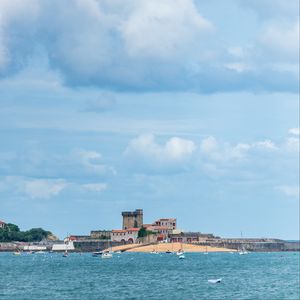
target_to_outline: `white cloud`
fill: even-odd
[[[121,29],[127,50],[130,56],[134,57],[138,56],[147,57],[163,58],[168,60],[172,60],[179,55],[183,54],[194,52],[196,47],[201,43],[201,39],[200,35],[204,32],[209,31],[212,27],[211,23],[203,18],[197,10],[195,5],[192,0],[154,0],[150,1],[137,1],[134,9],[131,13],[128,19],[123,22]]]
[[[288,138],[287,139],[285,144],[285,148],[290,152],[294,152],[298,154],[299,152],[299,147],[300,139],[297,137],[290,137]]]
[[[89,183],[87,184],[83,184],[82,187],[87,190],[97,192],[101,192],[107,189],[107,184],[103,183]]]
[[[103,164],[103,161],[102,154],[96,151],[90,151],[81,149],[77,149],[72,151],[73,161],[75,162],[77,161],[85,170],[85,171],[96,174],[103,175],[110,172],[114,174],[115,170],[111,167],[105,164]]]
[[[299,61],[299,20],[292,23],[288,22],[275,22],[271,24],[268,24],[261,34],[260,37],[260,42],[267,48],[275,54],[282,55],[285,59],[288,58],[296,62]]]
[[[293,185],[282,185],[275,188],[287,196],[291,197],[295,197],[299,198],[300,191],[300,187],[296,185],[292,186]]]
[[[273,151],[278,149],[276,145],[272,141],[268,140],[254,142],[250,144],[244,143],[239,143],[235,145],[231,145],[227,143],[224,143],[217,141],[216,137],[210,136],[201,141],[200,148],[202,154],[207,158],[212,160],[221,162],[225,162],[233,160],[240,160],[244,159],[248,157],[251,151]]]
[[[26,180],[24,183],[24,192],[32,198],[50,198],[54,196],[56,196],[68,185],[66,181],[62,179],[49,180],[41,179],[35,179],[33,180]]]
[[[300,133],[300,128],[291,128],[290,130],[289,128],[289,133],[294,135],[298,135],[299,137]]]
[[[260,141],[256,142],[251,145],[253,148],[269,150],[277,150],[278,148],[272,141],[268,140],[263,140],[265,141]]]
[[[241,62],[231,62],[233,63],[228,63],[224,64],[224,67],[230,70],[237,71],[235,72],[240,73],[251,70],[252,68],[251,66],[245,63]]]
[[[143,163],[143,167],[158,168],[169,168],[182,169],[189,160],[193,154],[196,148],[195,144],[193,141],[177,137],[173,137],[167,140],[165,144],[161,144],[157,143],[154,135],[150,134],[144,134],[130,141],[128,146],[125,151],[125,155],[129,158],[134,161],[138,161],[138,164]]]

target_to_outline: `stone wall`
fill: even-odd
[[[90,252],[101,251],[108,248],[118,246],[125,244],[124,243],[112,241],[105,240],[99,241],[101,240],[88,240],[86,241],[75,241],[74,243],[75,251],[82,252]]]

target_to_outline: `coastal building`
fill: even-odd
[[[176,218],[162,218],[155,221],[153,225],[160,226],[164,226],[169,228],[167,229],[172,229],[172,230],[176,229],[177,225],[177,221]]]
[[[129,229],[116,230],[112,230],[111,235],[111,240],[113,241],[125,243],[136,243],[137,241],[138,236],[139,228],[127,228]]]
[[[212,234],[203,234],[199,232],[182,232],[178,233],[173,233],[169,234],[170,243],[171,242],[177,242],[188,243],[203,242],[217,238]]]
[[[5,222],[0,220],[0,229],[3,229],[6,225],[6,223]]]
[[[90,232],[90,237],[93,239],[111,239],[111,235],[112,231],[108,230],[95,230]]]
[[[70,251],[75,250],[74,244],[74,240],[69,237],[66,237],[63,242],[53,244],[52,249],[52,251]]]
[[[141,228],[143,224],[143,210],[141,209],[137,209],[134,211],[128,211],[122,212],[123,222],[123,224],[122,229],[125,230],[129,228]]]

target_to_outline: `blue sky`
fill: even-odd
[[[179,227],[185,230],[208,232],[227,237],[240,236],[240,232],[249,237],[275,237],[297,240],[299,235],[299,1],[272,0],[249,1],[155,0],[81,0],[73,1],[1,0],[0,5],[0,195],[1,202],[0,219],[18,224],[23,229],[42,226],[63,238],[67,233],[88,234],[90,230],[121,228],[121,210],[144,208],[146,223],[160,217],[177,217]]]

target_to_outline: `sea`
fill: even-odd
[[[176,254],[126,253],[114,254],[112,259],[102,259],[98,257],[93,257],[91,253],[71,253],[68,257],[64,257],[59,253],[29,254],[23,253],[18,256],[8,253],[0,253],[0,300],[68,299],[74,300],[91,299],[214,299],[258,299],[271,300],[278,299],[282,300],[289,299],[298,300],[300,295],[299,265],[300,261],[299,252],[253,253],[242,255],[235,253],[185,253],[185,259],[179,259]],[[222,278],[221,283],[210,283],[209,280]]]

